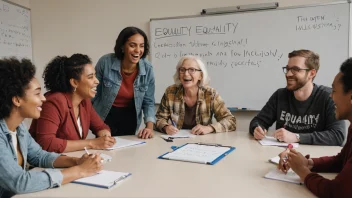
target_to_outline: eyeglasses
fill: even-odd
[[[188,68],[188,69],[181,67],[180,69],[179,67],[179,72],[183,74],[186,73],[187,70],[189,73],[189,74],[193,74],[197,71],[201,71],[200,72],[203,70],[192,68]]]
[[[287,74],[291,69],[292,74],[294,75],[298,73],[302,70],[309,71],[313,69],[307,69],[309,68],[302,69],[298,67],[293,67],[289,68],[286,66],[287,67],[282,67],[284,73]]]

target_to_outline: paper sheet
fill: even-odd
[[[167,139],[170,137],[175,138],[192,138],[197,136],[192,134],[191,135],[191,130],[188,130],[183,129],[179,130],[176,134],[172,135],[161,135],[162,138]]]
[[[194,144],[188,144],[174,151],[163,156],[163,158],[166,158],[174,160],[187,161],[191,162],[204,163],[208,163],[212,162],[220,156],[226,152],[230,150],[230,148],[228,147],[214,146],[210,146]]]
[[[107,150],[111,150],[123,148],[137,145],[146,143],[143,141],[139,141],[129,140],[118,137],[114,137],[116,140],[116,142],[114,146],[110,148],[105,149]]]
[[[118,172],[112,171],[102,170],[95,175],[79,179],[73,181],[73,183],[78,183],[91,185],[95,186],[99,186],[108,188],[114,185],[118,182],[124,179],[130,175],[130,173]]]
[[[298,184],[302,184],[302,183],[299,176],[294,172],[291,170],[286,174],[276,168],[274,168],[265,175],[264,178],[276,180],[288,182]]]
[[[261,140],[259,140],[259,143],[264,146],[274,146],[287,147],[289,143],[281,142],[277,141],[277,139],[271,136],[264,136],[266,137]],[[296,148],[300,145],[297,143],[291,143],[295,149]]]
[[[273,163],[278,165],[280,160],[280,157],[279,156],[275,156],[275,157],[269,159],[269,162]]]

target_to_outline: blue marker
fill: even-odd
[[[229,107],[227,108],[231,111],[235,111],[239,109],[236,107]]]

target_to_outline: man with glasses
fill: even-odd
[[[293,148],[288,152],[284,152],[280,154],[280,162],[278,168],[286,173],[291,168],[302,180],[307,188],[318,197],[336,197],[340,198],[345,197],[351,197],[352,191],[351,184],[352,186],[352,128],[350,124],[346,143],[342,149],[341,152],[334,156],[326,156],[318,158],[307,158]],[[342,120],[344,119],[352,123],[352,58],[348,58],[340,67],[340,72],[336,75],[332,85],[333,90],[331,96],[336,105],[336,119]],[[330,180],[317,173],[320,173],[325,172],[338,173],[334,179]]]
[[[335,105],[333,101],[329,96],[331,92],[331,88],[314,84],[313,81],[319,69],[319,55],[309,50],[297,50],[292,52],[288,56],[289,60],[287,66],[283,67],[287,83],[286,88],[279,89],[274,93],[266,104],[256,117],[254,117],[250,124],[249,130],[255,139],[259,140],[264,138],[269,127],[276,121],[276,130],[273,135],[278,141],[290,143],[298,142],[302,144],[329,145],[342,145],[344,138],[344,134],[346,130],[344,121],[337,121],[335,117]]]

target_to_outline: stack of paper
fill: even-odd
[[[165,139],[172,138],[192,138],[197,136],[193,134],[192,135],[190,130],[181,130],[183,129],[179,130],[176,134],[172,135],[161,135],[161,137]]]
[[[84,184],[87,185],[104,188],[110,188],[115,185],[120,181],[121,181],[131,175],[130,173],[118,172],[112,171],[102,170],[95,175],[79,179],[72,181],[74,183]]]
[[[264,146],[276,146],[287,147],[289,143],[281,142],[277,141],[277,139],[271,136],[264,136],[266,137],[261,140],[259,140],[259,143]],[[295,149],[296,148],[300,145],[297,143],[291,143]]]
[[[284,173],[276,168],[274,169],[273,169],[268,173],[264,176],[264,178],[276,180],[288,182],[298,184],[302,184],[302,183],[299,176],[294,172],[292,170],[287,172],[287,174]]]
[[[146,143],[143,141],[136,141],[124,139],[117,137],[113,137],[117,140],[116,141],[115,145],[110,148],[107,148],[107,150],[111,150],[123,148],[142,144]]]

